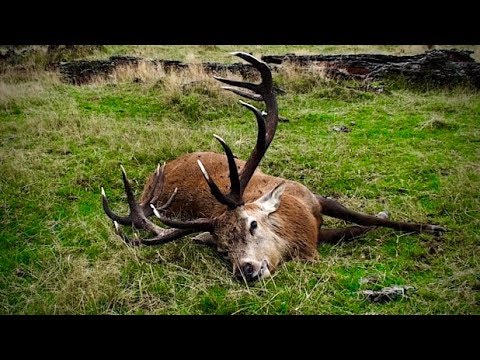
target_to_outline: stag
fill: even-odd
[[[266,113],[245,102],[239,102],[254,114],[258,129],[256,143],[247,162],[237,159],[225,141],[215,134],[225,153],[197,152],[184,155],[161,166],[147,179],[139,203],[135,198],[124,168],[120,167],[129,208],[129,216],[120,216],[111,211],[103,187],[102,194],[103,210],[114,223],[116,233],[130,246],[163,244],[194,233],[200,233],[193,239],[216,246],[217,250],[230,260],[236,277],[250,282],[270,276],[283,261],[294,259],[314,259],[318,256],[317,244],[352,240],[378,227],[389,227],[403,232],[426,233],[438,236],[447,230],[436,225],[399,222],[390,220],[384,212],[372,216],[347,209],[335,200],[314,194],[300,183],[262,173],[258,167],[274,137],[279,119],[278,108],[270,69],[267,64],[244,52],[231,53],[250,63],[262,76],[259,84],[214,77],[226,85],[222,87],[250,100],[265,102]],[[333,217],[358,224],[344,228],[328,229],[322,228],[322,215]],[[129,238],[121,229],[120,224],[151,232],[151,238]],[[168,228],[159,226],[149,219],[153,214]]]

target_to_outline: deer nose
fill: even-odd
[[[257,275],[254,266],[251,262],[243,262],[237,270],[236,276],[239,279],[245,278],[246,281],[253,281],[254,279]]]
[[[247,262],[242,265],[242,270],[244,274],[248,277],[251,277],[253,275],[254,271],[254,267],[252,263],[248,262]]]

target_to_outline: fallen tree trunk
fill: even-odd
[[[284,64],[294,64],[301,67],[306,66],[315,66],[323,68],[327,76],[342,79],[352,79],[365,81],[380,80],[395,77],[403,77],[408,84],[449,86],[461,84],[472,85],[480,90],[480,65],[470,55],[472,51],[444,50],[433,50],[422,54],[410,56],[402,56],[371,54],[345,55],[295,55],[291,54],[262,56],[262,60],[268,63],[278,65],[273,67],[274,72]],[[174,60],[148,59],[132,56],[113,56],[106,60],[80,60],[50,64],[49,69],[59,69],[64,81],[78,85],[89,83],[96,78],[108,78],[120,67],[136,67],[143,62],[156,66],[161,66],[167,72],[186,69],[193,65]],[[243,77],[252,80],[258,79],[258,75],[251,65],[242,63],[224,64],[207,62],[199,65],[208,73],[218,74],[227,71],[239,74]]]
[[[346,55],[298,55],[288,54],[279,56],[275,55],[262,56],[262,60],[271,64],[294,64],[298,66],[316,66],[324,68],[327,76],[343,79],[370,80],[377,80],[395,77],[403,77],[408,83],[417,84],[448,85],[466,84],[480,88],[480,65],[471,56],[472,51],[446,50],[433,50],[422,54],[410,56],[401,56],[370,54]]]
[[[64,81],[77,85],[87,84],[97,78],[105,79],[111,76],[117,68],[126,67],[137,68],[141,62],[162,67],[165,72],[184,70],[193,65],[174,60],[149,59],[133,56],[113,56],[105,60],[79,60],[49,64],[49,69],[58,69],[60,72]],[[198,65],[209,73],[219,73],[227,71],[237,73],[243,77],[251,79],[258,79],[255,69],[250,65],[240,63],[228,64],[213,63],[209,62]]]

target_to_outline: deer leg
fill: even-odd
[[[316,195],[316,197],[322,208],[322,214],[358,224],[366,226],[374,226],[387,227],[406,232],[427,233],[436,236],[440,236],[448,230],[444,228],[436,225],[399,222],[390,220],[385,217],[363,214],[346,208],[335,200]]]
[[[376,228],[375,226],[353,226],[344,228],[336,229],[321,229],[319,233],[318,239],[318,243],[325,243],[336,244],[340,242],[348,242],[357,238]]]
[[[210,232],[203,232],[192,238],[192,240],[196,243],[209,246],[214,247],[221,256],[225,259],[229,259],[229,255],[228,252],[219,247],[218,246]]]
[[[318,239],[318,243],[328,243],[335,244],[341,242],[348,242],[355,239],[360,237],[369,232],[377,228],[377,226],[360,226],[358,225],[349,227],[336,229],[320,229]],[[376,215],[376,217],[385,219],[389,216],[385,212],[381,212]]]

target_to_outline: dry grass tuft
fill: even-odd
[[[157,81],[165,76],[165,72],[162,66],[146,61],[140,61],[137,66],[123,66],[116,68],[112,75],[109,77],[108,82],[111,83],[139,82],[146,83],[151,83]]]
[[[278,80],[283,84],[287,91],[303,93],[309,92],[330,82],[333,81],[326,76],[326,72],[324,67],[313,64],[307,67],[292,63],[285,63],[280,67]]]

